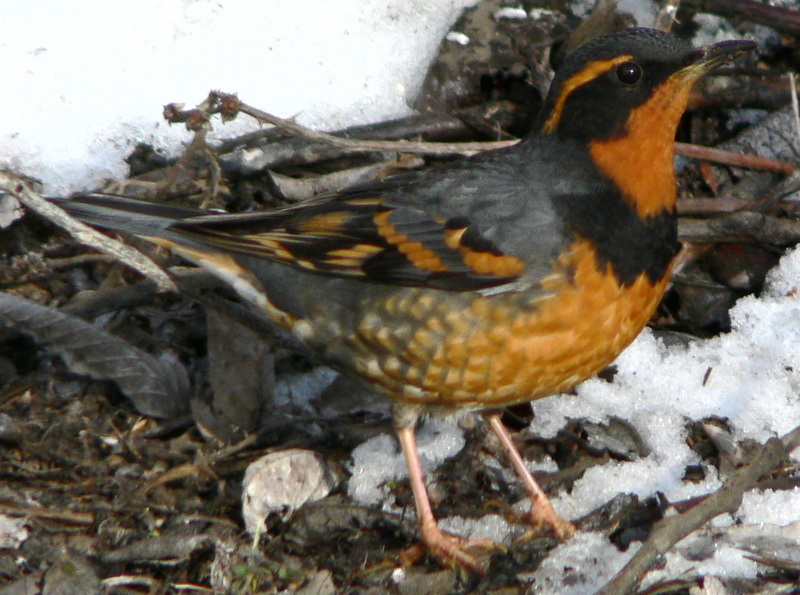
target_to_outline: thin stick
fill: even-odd
[[[715,148],[676,142],[675,147],[676,154],[694,158],[746,168],[773,171],[781,173],[790,174],[795,170],[794,166],[788,162],[772,159]]]
[[[669,32],[676,21],[676,16],[682,0],[667,0],[657,14],[654,24],[654,28],[665,32]]]
[[[795,124],[795,130],[799,143],[800,141],[800,107],[798,107],[798,101],[795,74],[791,72],[788,73],[791,91],[791,101]]]
[[[239,101],[238,110],[262,122],[273,125],[280,129],[298,136],[341,148],[369,151],[387,151],[404,152],[433,155],[471,154],[483,151],[505,147],[515,144],[518,140],[489,142],[445,143],[433,142],[362,140],[345,138],[312,130],[301,125],[290,119],[284,119]],[[211,92],[222,100],[231,98],[233,96],[219,92]]]
[[[0,512],[10,516],[21,516],[53,520],[75,524],[90,525],[95,522],[95,515],[90,512],[79,512],[67,510],[50,509],[34,506],[19,506],[7,503],[0,503]]]

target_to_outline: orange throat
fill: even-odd
[[[611,179],[643,219],[657,216],[666,211],[674,210],[676,202],[674,162],[674,138],[678,123],[686,107],[691,87],[685,79],[673,77],[669,79],[658,88],[647,102],[632,110],[626,124],[625,133],[618,137],[590,142],[590,154],[598,169]]]

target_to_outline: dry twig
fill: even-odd
[[[656,17],[653,27],[662,31],[669,32],[676,19],[677,12],[680,6],[681,0],[666,0],[663,4]]]
[[[800,242],[800,221],[793,219],[777,217],[750,210],[734,212],[709,219],[695,219],[683,217],[679,219],[679,235],[682,239],[693,242],[713,243],[722,241],[731,242],[755,242],[763,244],[784,247],[792,246]]]
[[[703,160],[746,168],[773,171],[790,175],[795,169],[793,165],[784,161],[760,157],[755,155],[749,155],[716,148],[676,142],[675,147],[676,154]]]
[[[795,74],[791,71],[788,75],[789,77],[791,96],[791,104],[794,117],[795,129],[799,142],[800,140],[800,108],[798,104],[797,90]]]
[[[244,113],[264,123],[272,125],[281,130],[303,138],[342,148],[363,151],[391,151],[435,155],[471,154],[482,151],[509,146],[519,141],[450,143],[405,141],[390,141],[350,139],[312,130],[296,123],[292,120],[279,117],[244,103],[234,95],[213,90],[208,97],[217,101],[206,100],[203,105],[208,105],[207,114],[221,113],[224,119],[232,119],[238,113]],[[182,111],[173,103],[165,109],[165,116],[171,122],[192,121],[192,116],[197,110]]]
[[[46,519],[64,522],[73,524],[90,525],[95,522],[95,515],[90,512],[78,512],[67,510],[58,510],[45,508],[37,506],[20,506],[12,504],[0,503],[0,513],[12,516],[23,516],[33,518]]]

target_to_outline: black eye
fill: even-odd
[[[633,62],[626,62],[619,65],[616,72],[618,78],[623,84],[632,85],[636,83],[640,80],[642,73],[641,67]]]

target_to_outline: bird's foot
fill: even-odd
[[[469,539],[441,531],[437,526],[422,529],[422,543],[416,544],[404,551],[401,557],[409,563],[415,561],[425,550],[440,562],[448,566],[466,569],[474,573],[483,574],[486,570],[485,566],[468,550],[477,550],[489,552],[499,550],[506,550],[505,546],[491,539],[486,538],[476,539]]]
[[[532,503],[528,518],[531,527],[516,541],[526,541],[532,538],[540,535],[550,529],[558,540],[563,543],[573,537],[577,531],[576,525],[557,514],[548,500],[547,502]]]

